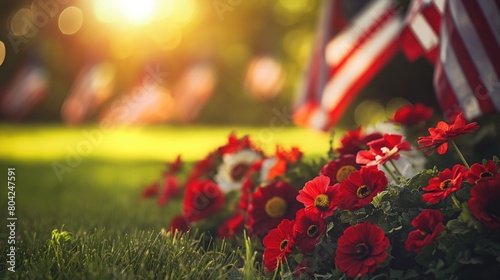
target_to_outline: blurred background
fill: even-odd
[[[197,123],[213,125],[266,125],[273,116],[272,108],[292,107],[294,95],[308,63],[322,1],[304,0],[251,1],[237,0],[228,1],[172,0],[100,0],[82,1],[60,0],[23,0],[2,2],[1,17],[2,23],[0,56],[2,63],[0,70],[1,110],[2,121],[20,121],[61,123],[77,125],[106,119],[115,123]],[[364,90],[358,100],[373,99],[371,104],[382,113],[395,97],[403,97],[411,101],[422,100],[431,105],[435,103],[432,87],[432,67],[424,62],[411,65],[399,54]],[[369,1],[350,1],[342,7],[347,18]],[[343,125],[357,124],[353,116],[357,103],[342,120]]]

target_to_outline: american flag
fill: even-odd
[[[500,69],[500,1],[488,0],[456,0],[447,2],[442,17],[439,56],[435,66],[434,85],[438,101],[444,112],[444,117],[450,119],[462,111],[468,120],[500,111],[500,85],[499,81]]]
[[[450,119],[462,111],[468,120],[500,111],[500,84],[499,80],[500,70],[500,0],[494,0],[415,0],[412,4],[412,9],[407,18],[407,26],[404,31],[402,49],[411,61],[422,54],[435,64],[434,83],[437,99],[443,110],[445,118]]]
[[[325,1],[324,13],[321,22],[312,59],[310,63],[310,68],[297,99],[294,119],[297,124],[323,130],[327,130],[339,120],[342,114],[359,91],[396,52],[399,48],[399,40],[404,21],[401,16],[401,7],[393,0],[374,0],[364,7],[353,19],[349,25],[333,37],[331,36],[334,20],[333,18],[339,15],[339,1]]]

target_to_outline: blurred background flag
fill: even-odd
[[[189,66],[181,76],[174,86],[173,93],[174,97],[173,116],[174,119],[182,123],[188,123],[194,121],[198,116],[201,110],[213,95],[217,80],[217,75],[214,67],[208,62],[198,62]]]
[[[389,0],[375,0],[369,2],[352,20],[349,25],[340,32],[332,32],[336,22],[334,18],[341,15],[339,8],[348,1],[325,1],[324,14],[321,21],[312,58],[302,91],[298,94],[294,119],[297,124],[311,127],[315,129],[327,130],[338,122],[342,114],[359,91],[395,53],[399,46],[399,38],[403,23],[397,2]],[[325,47],[325,38],[331,39]],[[325,59],[328,70],[325,71],[324,61]]]
[[[412,0],[405,22],[406,26],[402,32],[401,37],[401,43],[402,51],[410,61],[414,61],[418,58],[422,56],[426,57],[430,62],[434,63],[438,54],[440,29],[441,23],[441,18],[444,8],[446,0]]]
[[[461,111],[469,119],[500,111],[500,0],[480,0],[476,1],[458,0],[456,1],[447,1],[443,15],[441,29],[439,57],[435,67],[434,84],[438,100],[445,114],[445,118],[452,118]]]
[[[112,64],[105,62],[99,62],[101,63],[90,64],[82,68],[77,76],[61,110],[62,119],[67,123],[72,124],[79,124],[86,120],[89,116],[95,112],[100,105],[110,97],[114,88],[115,74],[115,69]]]
[[[39,61],[38,57],[31,57],[23,64],[19,68],[7,84],[0,98],[1,101],[0,110],[2,114],[9,119],[14,120],[19,120],[25,118],[38,105],[47,97],[48,85],[48,75],[46,71]]]

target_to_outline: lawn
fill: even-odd
[[[241,272],[245,252],[232,248],[219,240],[212,241],[209,236],[192,233],[188,236],[166,236],[161,234],[161,229],[167,226],[171,217],[179,213],[179,200],[160,208],[152,201],[143,201],[140,196],[143,186],[157,179],[164,168],[164,161],[172,159],[179,153],[190,163],[225,142],[227,136],[232,130],[250,135],[270,153],[276,144],[301,146],[308,157],[324,153],[328,148],[328,136],[295,128],[273,132],[270,128],[184,127],[156,127],[128,129],[122,128],[105,133],[94,127],[64,129],[59,126],[22,126],[2,125],[0,140],[0,172],[6,176],[0,176],[7,186],[7,168],[16,167],[16,262],[15,273],[8,272],[5,258],[9,252],[7,227],[3,226],[0,232],[0,243],[3,249],[0,266],[0,276],[10,279],[151,279],[202,279],[235,278],[244,276]],[[2,208],[0,218],[7,223],[7,187],[0,190]],[[251,262],[247,262],[247,278],[257,277],[248,273]],[[251,273],[260,273],[257,269]]]

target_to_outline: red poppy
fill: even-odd
[[[224,238],[227,237],[232,237],[234,236],[243,229],[244,225],[244,217],[242,213],[238,212],[234,214],[223,223],[218,229],[218,237]]]
[[[373,197],[384,190],[389,182],[383,171],[378,170],[376,166],[372,166],[370,167],[363,167],[361,170],[352,172],[346,180],[339,184],[338,188],[338,192],[335,197],[335,201],[340,209],[354,211],[368,204],[372,201]]]
[[[356,159],[354,155],[349,154],[347,155],[342,155],[338,158],[325,164],[321,170],[320,175],[326,176],[330,178],[330,186],[341,182],[348,178],[349,174],[354,171],[358,170],[362,167],[356,163]]]
[[[177,216],[172,219],[169,227],[169,231],[174,231],[176,230],[182,232],[187,232],[190,228],[188,221],[184,216],[180,215],[181,216]]]
[[[274,181],[265,186],[259,187],[256,192],[252,194],[251,201],[248,207],[248,211],[249,217],[247,226],[251,234],[263,235],[279,224],[281,220],[286,218],[293,219],[296,213],[302,206],[295,198],[298,193],[294,187],[286,182],[282,181]]]
[[[474,130],[478,129],[479,127],[476,122],[472,122],[467,124],[465,119],[462,113],[458,113],[453,124],[449,124],[442,121],[438,122],[435,128],[429,128],[428,130],[430,134],[429,136],[419,137],[418,143],[419,145],[418,149],[426,149],[425,153],[426,155],[430,154],[434,150],[436,150],[438,154],[442,155],[446,153],[448,148],[448,141],[453,139],[461,135],[466,134],[470,134]]]
[[[334,211],[338,206],[334,203],[335,187],[329,185],[330,180],[327,176],[320,175],[309,181],[305,185],[302,190],[299,191],[299,194],[296,199],[298,201],[303,203],[305,207],[305,211],[310,212],[323,218],[333,215]]]
[[[372,273],[377,269],[379,265],[385,261],[388,256],[388,252],[387,251],[390,245],[389,239],[385,235],[383,230],[376,225],[373,225],[367,221],[347,228],[337,242],[339,244],[336,252],[335,263],[339,268],[343,272],[349,277],[353,278],[361,276],[368,273]]]
[[[393,117],[394,122],[409,126],[414,125],[421,122],[425,122],[429,120],[432,116],[434,112],[432,108],[426,106],[420,103],[414,105],[406,105],[402,107],[396,111]]]
[[[180,194],[181,188],[178,181],[177,177],[174,176],[169,173],[165,173],[164,176],[164,183],[163,181],[164,186],[159,198],[158,199],[157,203],[161,206],[165,205],[169,200]]]
[[[225,197],[217,185],[217,184],[209,180],[197,180],[190,183],[187,187],[182,206],[184,217],[191,222],[200,220],[208,217],[220,210],[225,205]]]
[[[283,219],[276,228],[269,231],[267,235],[263,239],[263,244],[265,248],[263,257],[265,266],[268,271],[274,271],[282,260],[287,258],[293,250],[295,242],[293,236],[294,220]]]
[[[309,261],[308,260],[304,260],[298,264],[295,268],[293,272],[293,277],[299,279],[314,279],[314,274],[311,268],[311,265]]]
[[[366,164],[367,166],[376,165],[381,165],[391,160],[396,160],[400,158],[400,151],[411,151],[411,145],[406,141],[402,141],[403,137],[402,135],[394,134],[384,134],[383,137],[372,141],[368,143],[370,149],[366,151],[358,151],[356,158],[356,162],[359,164]]]
[[[444,220],[444,216],[440,211],[432,209],[427,209],[422,211],[419,215],[412,220],[412,225],[417,229],[411,232],[410,232],[405,244],[405,249],[408,251],[412,251],[416,253],[420,252],[422,248],[432,243],[444,229],[443,220]]]
[[[466,177],[468,172],[466,167],[462,165],[456,164],[451,171],[448,167],[442,172],[438,172],[438,177],[432,178],[428,182],[428,186],[424,187],[423,190],[429,192],[422,195],[423,201],[435,204],[443,200],[452,193],[460,189],[463,181]]]
[[[493,179],[499,176],[499,173],[497,165],[491,160],[488,160],[486,164],[487,165],[481,165],[483,164],[476,163],[472,165],[468,174],[468,181],[470,184],[474,184],[480,181],[485,180]]]
[[[316,245],[319,241],[321,237],[326,231],[326,224],[324,219],[314,213],[305,211],[305,209],[301,209],[296,213],[295,232],[295,241],[296,245],[303,253],[307,253],[313,251]]]
[[[365,135],[361,135],[361,127],[357,128],[357,129],[349,131],[345,134],[341,140],[342,147],[336,149],[337,152],[343,155],[346,154],[352,154],[356,155],[358,151],[365,150],[367,147],[367,143],[374,140],[382,137],[381,133],[373,133]]]
[[[468,206],[474,217],[486,226],[486,227],[496,231],[500,231],[500,180],[498,178],[491,180],[479,181],[471,190],[471,197],[468,202]]]
[[[149,198],[150,197],[157,196],[159,193],[159,183],[157,182],[153,182],[153,183],[149,185],[143,190],[141,195],[143,199]]]

